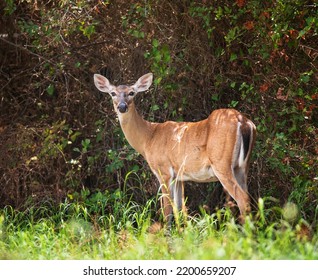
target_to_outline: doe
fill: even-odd
[[[236,202],[239,208],[242,220],[250,210],[250,202],[247,187],[247,179],[249,162],[256,135],[256,128],[252,121],[234,109],[219,109],[212,112],[207,119],[196,122],[179,122],[167,121],[163,123],[155,123],[144,120],[136,110],[133,98],[140,92],[148,90],[152,83],[153,77],[151,72],[139,78],[135,84],[130,86],[126,85],[113,86],[105,76],[94,74],[94,83],[99,90],[110,94],[122,129],[127,140],[132,147],[145,158],[153,172],[159,181],[162,194],[161,203],[165,221],[170,224],[174,207],[178,210],[184,210],[184,181],[205,182],[220,181],[225,190]]]

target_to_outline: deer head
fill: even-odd
[[[129,111],[129,106],[133,101],[134,97],[136,96],[138,92],[142,92],[148,90],[152,83],[153,77],[153,73],[148,73],[139,78],[135,84],[131,86],[123,85],[115,86],[111,84],[107,78],[99,74],[94,74],[94,81],[95,85],[100,91],[109,93],[112,98],[115,110],[118,113],[125,113]]]

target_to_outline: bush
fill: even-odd
[[[257,196],[277,198],[281,206],[288,200],[298,204],[305,219],[314,220],[317,214],[318,181],[317,177],[318,93],[315,61],[317,57],[317,5],[305,0],[283,1],[223,1],[221,5],[215,1],[123,1],[45,1],[33,3],[22,0],[6,0],[0,4],[5,12],[1,20],[6,29],[0,28],[1,70],[0,151],[0,182],[3,190],[0,196],[1,206],[12,205],[19,208],[47,202],[61,202],[68,196],[88,188],[92,193],[120,188],[132,193],[142,203],[155,194],[157,183],[144,162],[127,144],[115,118],[110,100],[96,91],[91,76],[98,72],[108,76],[115,84],[134,82],[139,76],[150,71],[155,72],[155,84],[151,93],[145,93],[139,100],[138,109],[147,119],[156,121],[175,120],[195,121],[207,117],[213,109],[221,107],[234,107],[248,115],[257,125],[258,133],[249,180],[250,192],[256,201]],[[213,209],[224,204],[219,201],[220,192],[215,189],[193,186],[187,190],[191,210],[198,209],[204,197],[209,197],[208,206]],[[137,188],[132,175],[126,181],[126,174],[137,169],[140,178]]]

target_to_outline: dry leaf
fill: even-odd
[[[281,87],[277,90],[276,97],[279,101],[280,100],[286,101],[288,98],[288,94],[284,95],[283,92],[284,92],[284,88]]]

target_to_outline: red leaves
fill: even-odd
[[[260,14],[260,19],[264,20],[265,19],[269,19],[270,17],[270,16],[269,12],[265,11]]]
[[[236,0],[236,3],[238,7],[242,8],[244,5],[245,7],[245,5],[247,1],[248,0]]]
[[[316,94],[311,95],[311,99],[314,100],[318,100],[318,93],[314,93]]]
[[[280,87],[279,87],[276,94],[276,97],[278,100],[287,101],[288,97],[288,94],[284,95],[284,88]]]
[[[289,34],[291,38],[295,40],[296,38],[297,40],[297,38],[299,34],[300,33],[296,30],[292,29],[290,31],[289,29]]]
[[[285,62],[289,61],[290,58],[288,54],[287,54],[285,49],[281,49],[283,50],[273,50],[271,53],[269,62],[274,63],[274,60],[277,58],[283,58]]]
[[[248,21],[244,23],[244,28],[248,30],[252,30],[254,27],[254,22],[252,21]]]
[[[295,100],[297,105],[297,109],[302,112],[303,112],[306,118],[311,118],[312,115],[314,111],[318,109],[318,105],[310,102],[310,101],[305,99],[305,98],[300,97],[296,97]],[[313,96],[312,94],[312,100],[314,100],[317,98],[318,94],[314,94]]]
[[[259,89],[261,93],[263,93],[267,92],[270,86],[269,84],[265,82],[265,83],[261,85]]]

